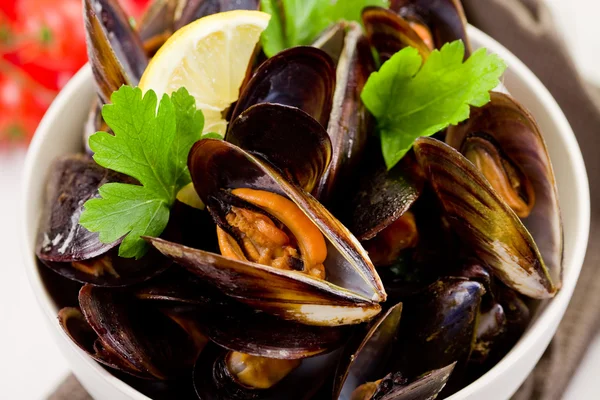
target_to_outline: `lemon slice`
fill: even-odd
[[[154,90],[159,98],[165,93],[169,94],[184,86],[196,100],[196,106],[203,111],[205,119],[204,132],[216,132],[224,136],[227,124],[223,116],[228,107],[238,99],[239,90],[255,47],[259,40],[262,32],[267,26],[270,18],[269,14],[257,11],[236,10],[210,15],[199,19],[179,29],[165,42],[150,62],[138,84],[143,91]]]

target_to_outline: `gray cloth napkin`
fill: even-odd
[[[557,34],[557,29],[547,8],[540,0],[462,0],[469,22],[483,30],[508,48],[526,64],[541,80],[553,95],[566,115],[575,133],[583,154],[590,181],[592,211],[591,220],[590,244],[600,241],[600,185],[600,160],[598,156],[600,127],[600,104],[598,95],[600,91],[592,92],[592,88],[585,85],[576,70],[565,44]],[[588,250],[582,271],[572,299],[565,315],[551,344],[530,376],[512,399],[517,400],[547,400],[560,399],[591,341],[597,333],[600,322],[600,274],[596,272],[600,259],[600,247],[588,245]]]
[[[574,130],[583,153],[590,180],[592,212],[590,243],[600,242],[600,207],[594,206],[600,203],[600,158],[597,153],[600,148],[596,136],[600,134],[600,96],[594,97],[597,93],[592,93],[581,80],[551,18],[549,10],[537,0],[462,0],[469,22],[486,32],[512,51],[540,78],[561,106]],[[600,258],[600,246],[593,249],[590,245],[577,287],[568,309],[550,346],[530,376],[515,395],[512,400],[549,400],[560,399],[590,342],[597,332],[600,322],[600,275],[595,272]],[[89,396],[73,376],[69,376],[48,400],[88,400]]]

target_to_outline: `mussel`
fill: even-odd
[[[394,357],[398,330],[401,323],[402,303],[398,303],[355,335],[344,349],[336,370],[334,383],[333,398],[343,400],[367,400],[384,399],[389,400],[434,399],[440,393],[448,381],[456,363],[452,363],[446,366],[415,377],[411,377],[398,370],[394,363]]]
[[[503,93],[492,92],[490,102],[482,108],[473,108],[470,118],[461,124],[448,128],[446,142],[459,151],[479,169],[497,193],[521,220],[535,241],[555,287],[560,289],[562,276],[563,236],[555,177],[545,143],[538,126],[531,114],[513,98]]]
[[[204,139],[194,145],[189,155],[189,167],[196,190],[208,207],[219,226],[220,246],[225,257],[154,238],[148,239],[158,250],[217,287],[226,294],[254,307],[286,319],[317,325],[338,325],[358,323],[368,320],[380,310],[379,302],[385,300],[385,291],[366,253],[350,232],[310,195],[289,182],[265,162],[233,145],[221,140]],[[259,264],[263,255],[268,255],[266,265]],[[319,278],[324,271],[325,279]]]
[[[118,257],[116,247],[121,242],[104,243],[100,240],[98,234],[90,232],[78,223],[85,201],[98,196],[98,188],[108,182],[131,182],[130,178],[99,166],[87,155],[74,155],[60,158],[54,162],[47,182],[44,212],[41,219],[37,242],[36,255],[46,266],[65,277],[77,281],[103,286],[123,286],[149,279],[165,270],[172,263],[154,251],[139,260],[131,260]]]
[[[414,147],[417,158],[446,213],[446,217],[461,239],[468,247],[487,267],[491,268],[496,276],[507,285],[518,292],[534,298],[546,298],[554,296],[557,289],[551,278],[547,268],[535,243],[530,234],[517,216],[502,199],[476,167],[457,151],[440,141],[430,138],[419,138],[415,143]]]
[[[141,306],[132,301],[128,296],[113,289],[94,287],[86,284],[81,290],[79,296],[80,311],[74,308],[63,308],[59,314],[59,320],[64,330],[79,346],[96,360],[109,367],[146,379],[164,379],[180,375],[190,370],[200,349],[196,348],[195,343],[187,333],[176,323],[152,308]]]
[[[121,85],[126,84],[136,86],[148,63],[148,59],[141,40],[137,32],[132,28],[126,15],[116,0],[84,0],[84,16],[88,46],[88,55],[100,98],[105,103],[110,102],[110,97]]]

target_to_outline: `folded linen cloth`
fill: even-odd
[[[600,132],[600,93],[591,93],[580,77],[561,39],[556,33],[556,29],[548,9],[538,0],[462,0],[469,22],[486,32],[516,54],[542,81],[557,100],[574,130],[583,153],[590,180],[592,208],[590,243],[600,242],[600,206],[593,207],[600,203],[600,157],[596,154],[600,148],[596,137]],[[530,376],[515,395],[512,400],[549,400],[560,399],[589,344],[596,334],[600,324],[600,273],[595,272],[600,260],[600,248],[589,247],[579,281],[569,307],[552,343]],[[48,400],[83,400],[92,399],[71,374]]]

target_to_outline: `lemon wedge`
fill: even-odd
[[[263,31],[267,26],[270,18],[269,14],[257,11],[237,10],[210,15],[199,19],[183,27],[174,33],[163,45],[152,59],[138,84],[143,91],[154,90],[159,98],[165,93],[169,94],[184,86],[196,100],[196,106],[203,111],[205,119],[204,132],[216,132],[224,136],[227,125],[224,115],[229,106],[238,99],[239,90],[245,76],[250,59]]]

